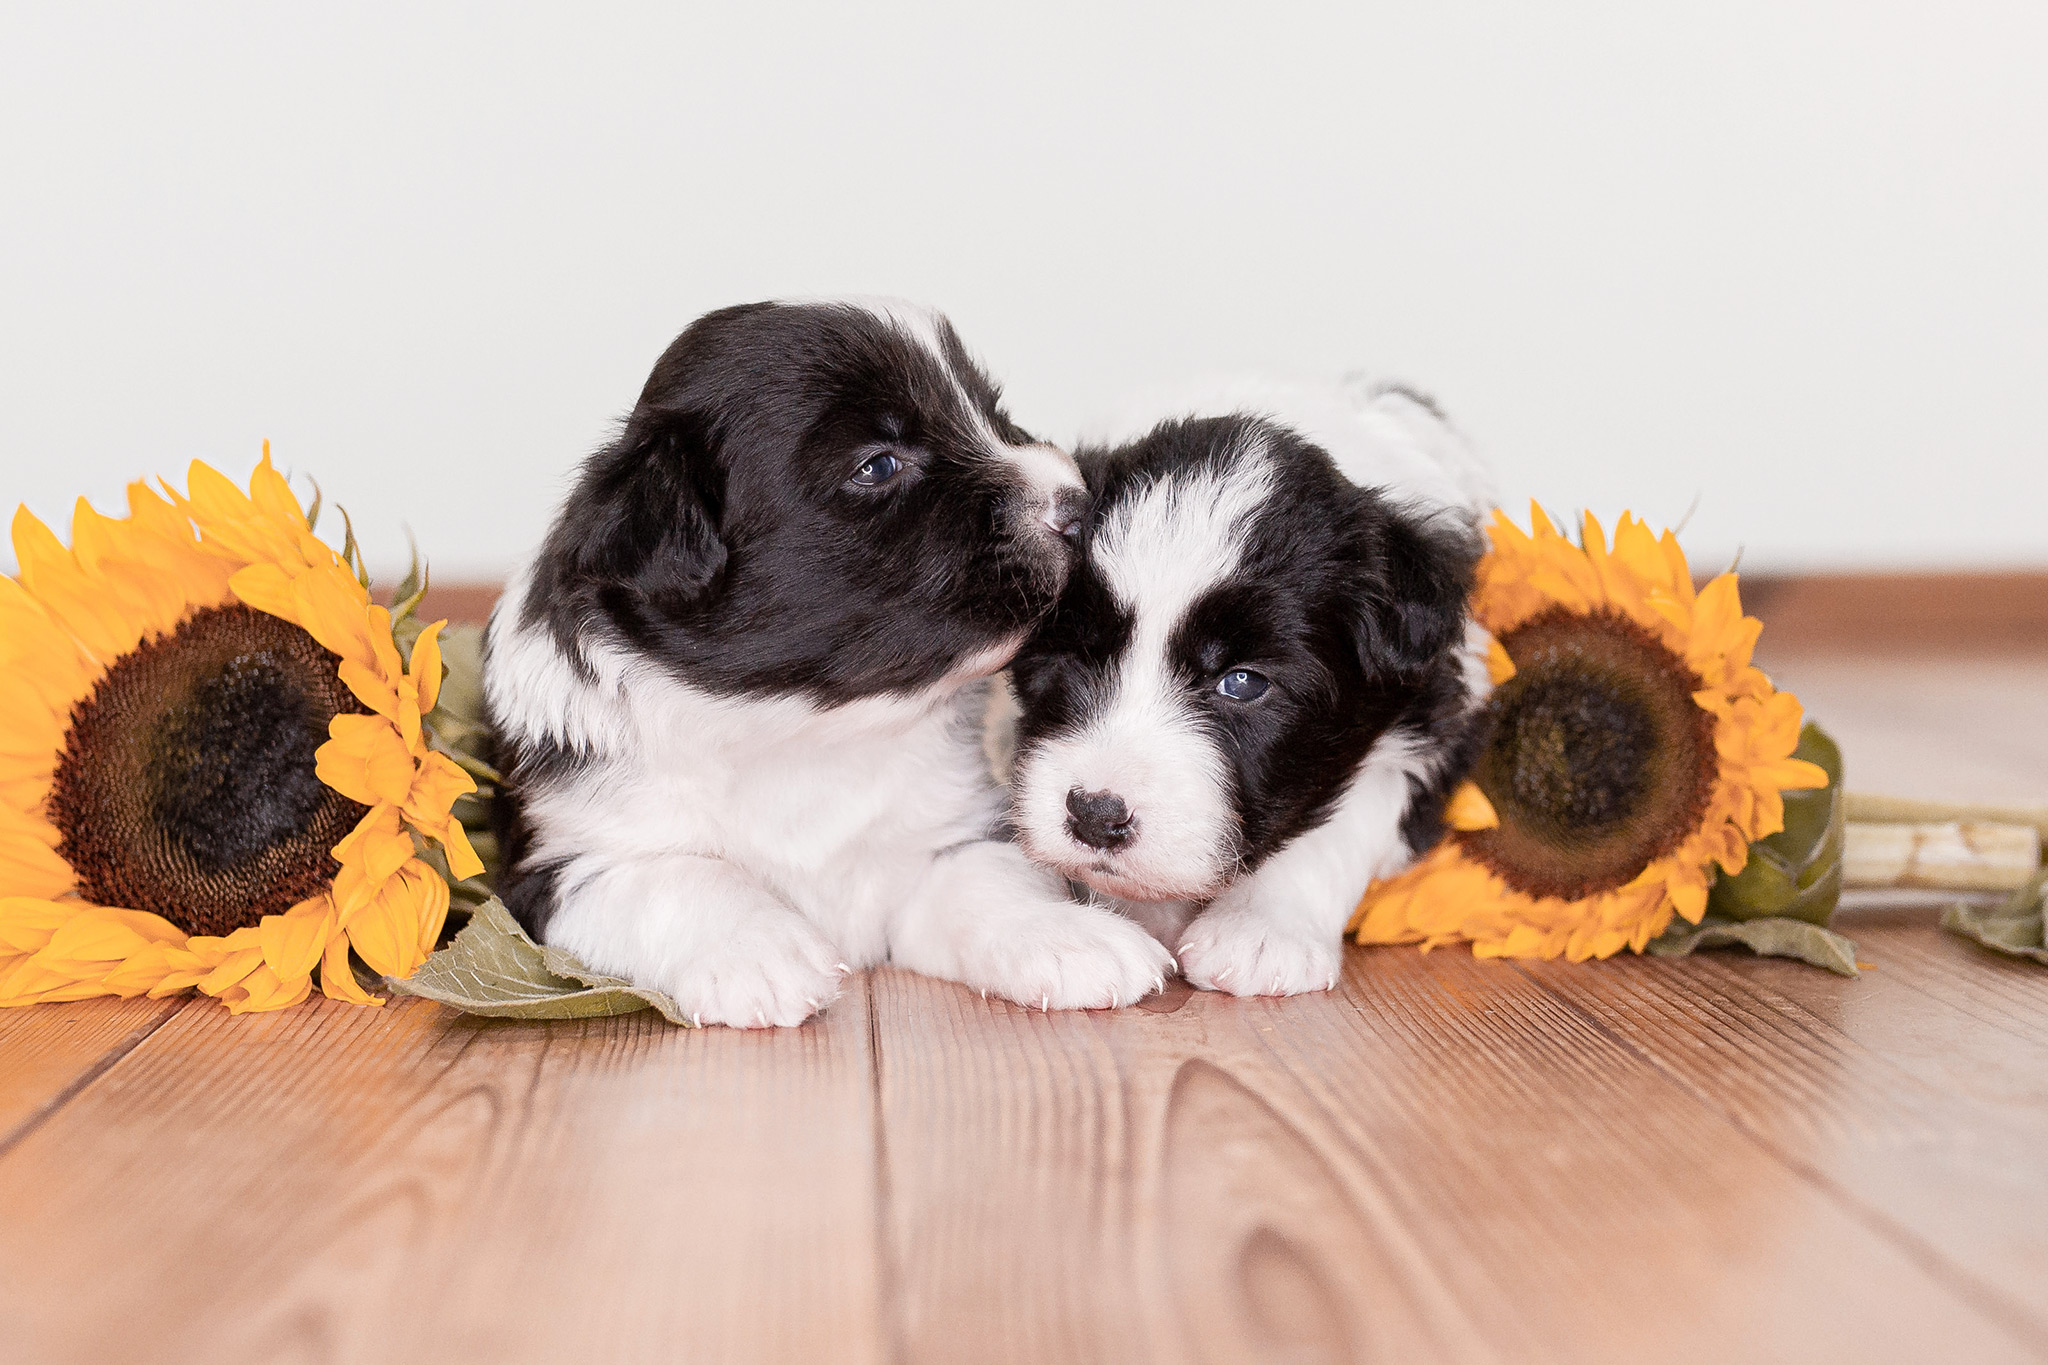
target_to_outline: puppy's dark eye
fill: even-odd
[[[869,456],[856,470],[849,481],[856,486],[872,488],[886,485],[897,477],[904,469],[904,461],[894,453],[883,451]]]
[[[1224,673],[1218,681],[1216,690],[1222,695],[1238,702],[1252,702],[1263,696],[1270,688],[1270,680],[1256,671],[1240,668]]]

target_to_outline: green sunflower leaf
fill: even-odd
[[[2044,942],[2044,920],[2048,920],[2048,868],[2044,868],[2000,905],[1986,907],[1957,902],[1944,911],[1940,922],[1943,928],[1973,940],[1995,951],[2048,964],[2048,942]]]
[[[494,1018],[561,1019],[611,1016],[654,1008],[672,1023],[688,1026],[690,1020],[669,996],[590,970],[564,951],[535,944],[495,896],[476,908],[467,925],[446,948],[434,952],[410,979],[387,978],[385,984],[395,992],[431,999],[465,1012]]]
[[[1808,920],[1787,918],[1761,918],[1738,922],[1708,914],[1698,926],[1676,920],[1664,934],[1648,943],[1646,951],[1653,955],[1671,957],[1688,955],[1697,949],[1734,945],[1745,946],[1760,955],[1794,958],[1845,976],[1860,976],[1853,940]]]
[[[1815,723],[1805,724],[1793,756],[1819,765],[1829,774],[1829,785],[1821,790],[1784,792],[1784,829],[1750,845],[1747,865],[1735,876],[1721,876],[1710,891],[1707,914],[1731,921],[1786,919],[1826,926],[1841,895],[1846,813],[1843,785],[1843,759],[1838,744]]]

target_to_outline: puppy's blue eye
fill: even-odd
[[[903,469],[905,463],[896,455],[889,452],[881,452],[867,458],[856,470],[851,480],[855,485],[865,487],[879,487],[893,480]]]
[[[1270,682],[1263,674],[1247,669],[1236,669],[1223,674],[1217,684],[1217,691],[1225,697],[1242,702],[1256,701],[1270,689]]]

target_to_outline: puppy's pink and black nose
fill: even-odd
[[[1066,806],[1069,813],[1067,828],[1075,838],[1091,847],[1102,850],[1116,850],[1129,843],[1134,835],[1134,817],[1120,796],[1106,791],[1086,792],[1075,786],[1067,795]]]
[[[1053,495],[1045,523],[1057,534],[1071,543],[1078,543],[1088,508],[1088,496],[1082,488],[1061,488]]]

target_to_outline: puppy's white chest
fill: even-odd
[[[648,790],[646,823],[632,838],[655,849],[697,853],[745,867],[857,957],[880,957],[887,917],[913,889],[940,850],[986,834],[997,816],[1000,798],[982,767],[982,750],[959,716],[978,712],[978,703],[964,698],[961,705],[893,715],[885,708],[814,715],[797,723],[769,708],[755,717],[735,716],[715,733],[705,728],[670,731],[640,754],[635,765]]]

